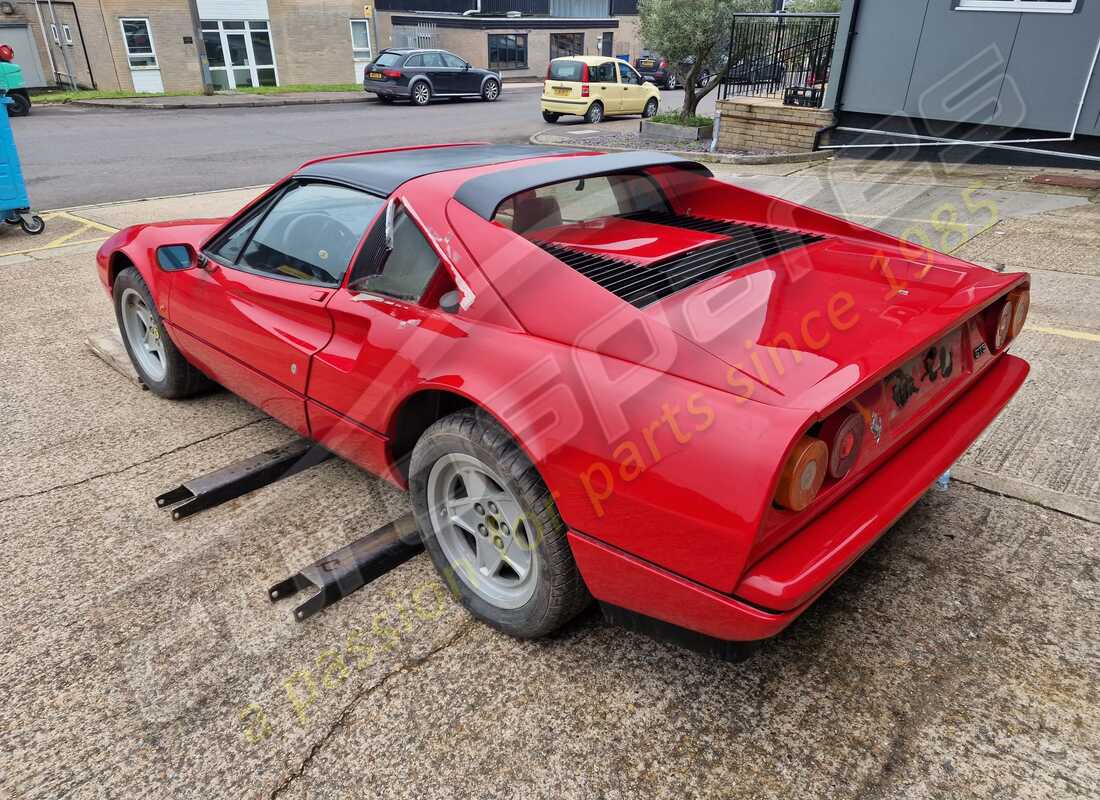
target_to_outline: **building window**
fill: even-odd
[[[369,25],[369,20],[365,19],[350,19],[353,54],[353,60],[369,61],[372,56]]]
[[[528,64],[527,53],[527,34],[488,34],[489,68],[498,70],[517,69],[526,69]]]
[[[54,43],[59,46],[62,44],[59,38],[58,30],[56,25],[51,23],[50,26],[51,35]]]
[[[158,65],[148,19],[121,19],[120,22],[124,38],[129,64],[132,69],[157,69]]]
[[[584,33],[550,33],[550,59],[561,57],[584,55]]]
[[[996,11],[1027,12],[1058,13],[1072,13],[1076,8],[1077,0],[959,0],[956,9],[961,10]]]
[[[70,26],[66,24],[62,24],[62,32],[64,43],[67,45],[72,46],[74,43],[71,31]]]

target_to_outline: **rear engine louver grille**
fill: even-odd
[[[735,268],[824,239],[821,235],[805,234],[770,227],[656,212],[639,212],[622,216],[627,219],[695,230],[722,235],[729,239],[643,266],[636,263],[598,255],[550,243],[538,243],[544,250],[628,303],[640,308]]]

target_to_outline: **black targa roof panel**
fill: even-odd
[[[510,168],[472,178],[463,183],[455,194],[457,200],[486,220],[491,220],[498,206],[506,199],[518,193],[554,183],[612,173],[628,172],[655,166],[672,166],[699,172],[709,177],[713,174],[704,165],[665,153],[637,151],[563,159],[558,159]]]
[[[421,148],[329,159],[307,165],[296,173],[296,177],[312,177],[337,181],[378,194],[387,196],[409,180],[438,172],[490,165],[541,157],[581,152],[573,148],[549,147],[529,145],[492,144]]]

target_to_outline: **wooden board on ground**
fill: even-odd
[[[86,340],[86,345],[89,350],[113,369],[141,388],[145,388],[133,367],[120,335],[117,329],[107,332],[90,336]]]

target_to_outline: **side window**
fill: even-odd
[[[601,83],[617,83],[616,72],[616,66],[614,62],[606,62],[599,65],[594,68],[595,74],[594,81]]]
[[[412,302],[419,302],[439,266],[439,257],[410,216],[398,205],[394,218],[392,250],[387,254],[379,270],[354,281],[357,289],[390,296]],[[384,227],[385,221],[383,216],[376,225]],[[376,230],[372,230],[368,240],[374,237]]]
[[[641,81],[638,75],[634,72],[632,68],[623,62],[619,62],[618,66],[622,83],[629,84],[640,85]]]
[[[407,59],[404,65],[407,68],[418,68],[424,66],[423,55],[413,55]]]
[[[442,53],[440,55],[445,65],[450,68],[464,69],[466,65],[466,62],[451,54],[447,53]]]
[[[205,248],[205,252],[221,262],[230,265],[235,265],[242,251],[266,212],[278,197],[278,192],[275,197],[269,199],[256,208],[233,228],[224,234]]]
[[[423,53],[424,66],[430,68],[441,68],[445,66],[443,59],[439,53]]]
[[[292,184],[270,208],[265,215],[256,215],[256,224],[250,220],[227,238],[239,250],[245,227],[255,228],[236,262],[237,266],[276,278],[333,286],[339,285],[366,227],[384,202],[380,199],[349,188],[317,183],[313,184]],[[218,254],[229,260],[223,248]]]

